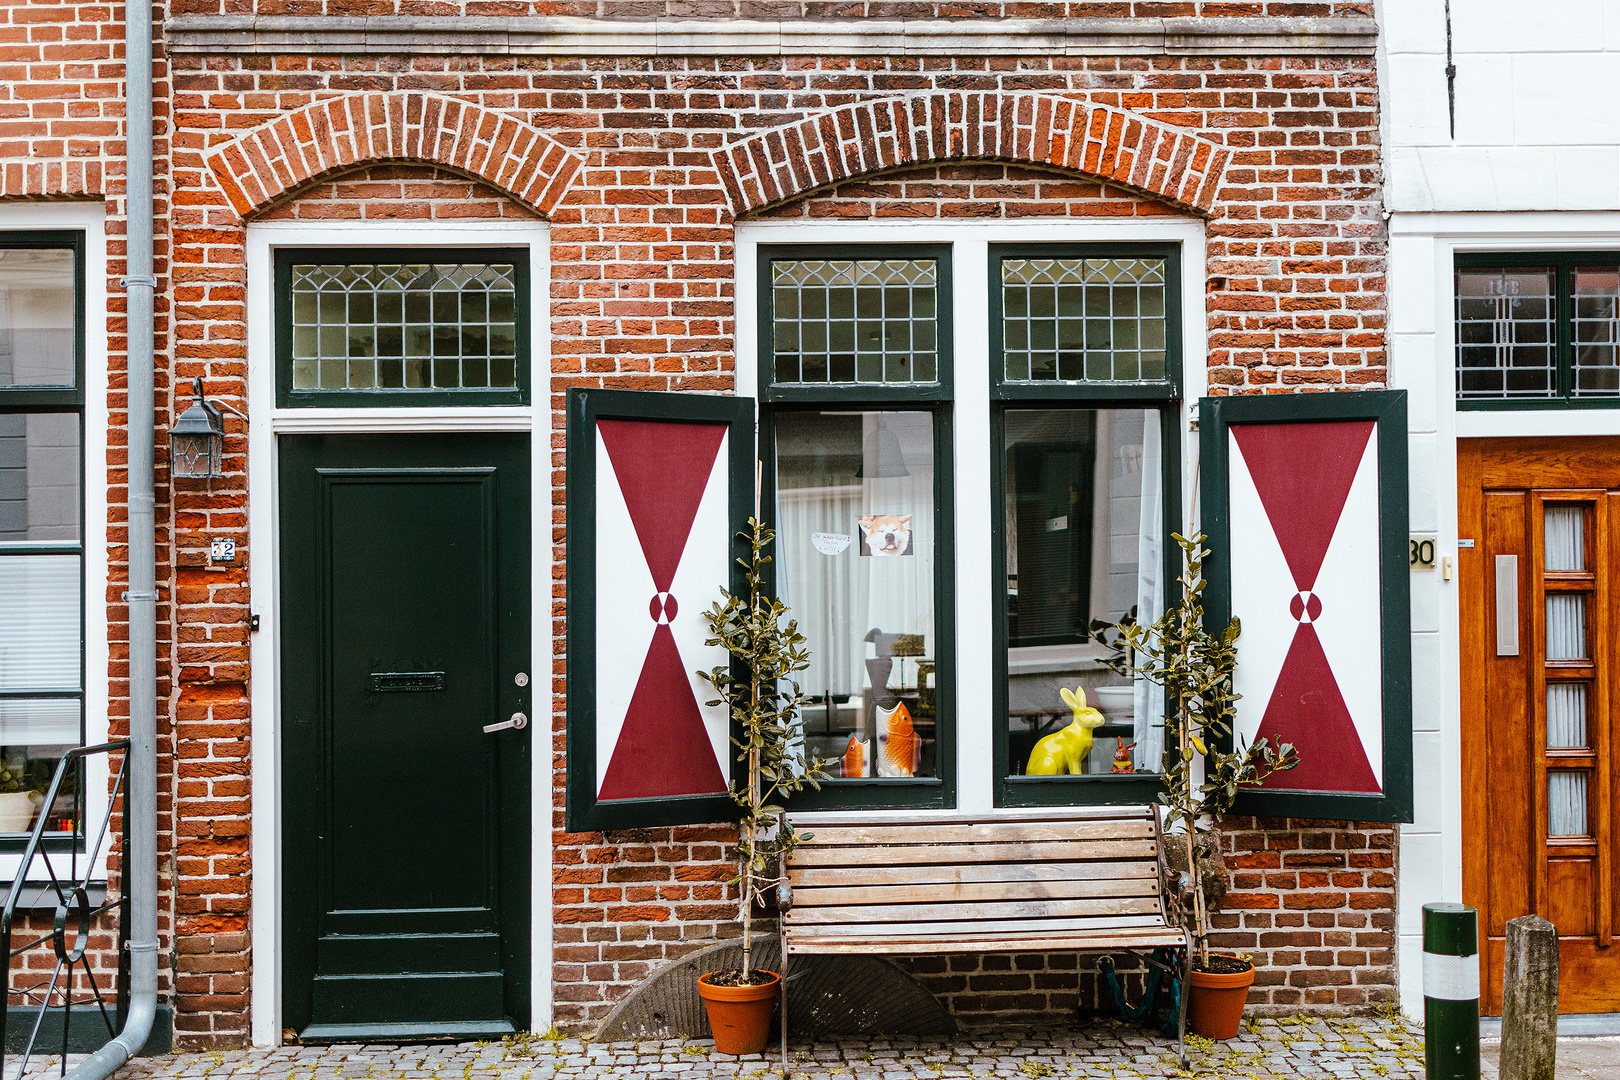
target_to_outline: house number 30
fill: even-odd
[[[1414,569],[1432,569],[1435,565],[1435,540],[1431,538],[1415,538],[1410,539],[1410,567]]]

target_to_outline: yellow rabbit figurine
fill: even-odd
[[[1062,700],[1073,710],[1074,719],[1067,727],[1040,740],[1032,750],[1026,769],[1026,775],[1083,774],[1085,767],[1085,761],[1093,745],[1093,730],[1105,722],[1101,712],[1088,706],[1083,688],[1077,686],[1074,691],[1060,689]]]

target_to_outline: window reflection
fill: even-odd
[[[936,558],[934,428],[928,412],[805,411],[780,413],[775,419],[777,498],[777,588],[809,642],[811,663],[800,684],[812,698],[804,713],[808,749],[815,756],[834,759],[833,775],[848,778],[897,778],[935,775]]]
[[[1159,414],[1154,409],[1068,410],[1008,410],[1004,422],[1003,527],[1006,559],[1007,687],[1010,771],[1023,775],[1037,743],[1071,724],[1077,714],[1061,693],[1081,689],[1102,720],[1088,714],[1082,723],[1093,739],[1083,767],[1084,774],[1157,773],[1163,750],[1163,696],[1158,687],[1116,676],[1100,664],[1101,649],[1087,641],[1091,620],[1115,622],[1134,612],[1149,622],[1163,609],[1162,531],[1163,498]]]

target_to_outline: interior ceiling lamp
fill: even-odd
[[[172,477],[211,478],[221,476],[224,433],[221,410],[204,399],[202,377],[194,379],[194,403],[181,414],[170,432],[170,466]]]

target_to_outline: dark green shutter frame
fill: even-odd
[[[725,789],[736,773],[733,727],[694,673],[725,661],[719,650],[703,651],[704,612],[721,600],[722,587],[736,594],[747,587],[737,560],[747,552],[739,535],[754,510],[754,399],[740,397],[575,388],[567,394],[567,676],[566,827],[572,832],[734,821],[738,811]],[[723,485],[724,524],[700,509],[705,492],[713,503],[716,484]]]
[[[1294,743],[1301,765],[1239,795],[1236,814],[1409,823],[1412,819],[1412,758],[1406,394],[1404,390],[1204,398],[1200,410],[1202,529],[1208,536],[1206,618],[1211,628],[1224,628],[1234,613],[1244,621],[1238,647],[1239,733]]]

